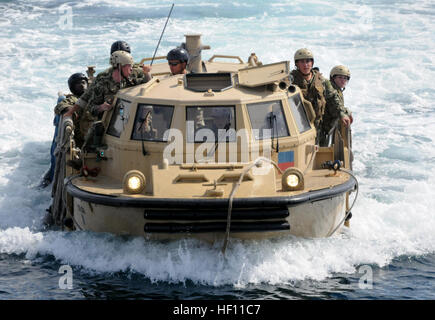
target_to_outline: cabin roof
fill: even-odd
[[[266,86],[262,86],[251,88],[240,86],[236,84],[236,79],[233,79],[233,86],[223,91],[203,92],[198,92],[185,88],[185,75],[176,75],[172,76],[166,75],[151,84],[144,84],[124,89],[120,93],[121,97],[131,100],[143,98],[153,100],[159,100],[163,103],[180,104],[187,104],[192,102],[217,105],[221,102],[222,104],[246,102],[268,99],[282,99],[286,93],[282,91],[272,91],[267,89]]]

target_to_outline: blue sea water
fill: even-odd
[[[244,61],[254,51],[263,63],[291,60],[297,48],[308,47],[315,53],[315,63],[327,77],[333,65],[344,64],[351,68],[352,78],[344,93],[346,104],[353,112],[354,172],[359,179],[360,191],[349,230],[326,239],[303,239],[290,237],[261,241],[231,241],[225,260],[219,254],[220,244],[211,245],[192,240],[158,242],[86,232],[66,232],[42,229],[42,219],[50,201],[50,191],[36,188],[49,163],[49,150],[54,129],[52,125],[53,111],[58,92],[68,92],[67,79],[72,73],[85,71],[87,65],[95,65],[98,72],[107,68],[110,44],[121,39],[130,43],[135,61],[152,56],[172,2],[159,0],[140,1],[93,0],[89,1],[0,1],[0,90],[0,299],[345,299],[435,299],[435,105],[435,66],[435,4],[431,1],[318,1],[314,0],[246,1],[177,1],[157,55],[165,55],[170,49],[184,41],[184,34],[201,33],[203,43],[212,47],[202,55],[206,60],[213,54],[239,55]],[[60,289],[58,268],[68,264],[73,270],[73,289]]]

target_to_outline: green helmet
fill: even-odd
[[[115,68],[119,65],[123,66],[129,64],[133,66],[134,62],[132,57],[131,54],[125,51],[123,51],[119,50],[112,53],[110,59],[110,64]]]
[[[333,67],[330,72],[330,78],[331,80],[334,76],[338,75],[347,76],[350,80],[351,75],[350,71],[346,66],[342,65],[338,65],[334,67]]]
[[[312,50],[310,50],[306,48],[302,48],[298,50],[297,50],[294,55],[294,60],[296,64],[296,61],[303,59],[312,59],[314,63],[314,57],[311,51]]]

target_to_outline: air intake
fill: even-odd
[[[232,87],[233,83],[231,73],[191,73],[185,75],[185,88],[193,91],[200,92],[206,92],[210,89],[215,92],[220,92],[228,89]]]

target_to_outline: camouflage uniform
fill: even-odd
[[[83,109],[79,109],[73,116],[74,130],[74,139],[78,147],[81,147],[84,141],[84,138],[88,129],[94,120],[94,117],[87,111]],[[73,106],[77,102],[79,98],[73,94],[69,94],[62,101],[57,104],[54,110],[55,114],[59,116],[63,114],[68,108]]]
[[[334,81],[327,80],[327,84],[325,94],[326,100],[327,102],[324,116],[323,127],[329,131],[332,127],[336,119],[341,119],[347,116],[350,117],[352,112],[344,106],[344,98],[342,90],[334,83]]]
[[[151,78],[152,77],[148,74],[145,74],[141,66],[137,63],[136,62],[133,66],[131,75],[130,76],[131,81],[135,81],[135,85],[141,84],[146,82],[150,80]],[[143,78],[149,79],[144,82]]]
[[[121,89],[137,85],[148,82],[151,78],[148,73],[146,75],[140,67],[134,66],[131,74],[128,80],[123,78],[120,83],[115,82],[112,77],[112,74],[114,69],[111,67],[97,75],[97,76],[93,81],[91,85],[79,99],[76,103],[81,109],[85,109],[95,117],[98,117],[98,107],[105,102],[110,104],[112,103],[117,92]]]
[[[321,127],[321,125],[326,104],[326,102],[324,94],[326,82],[327,80],[323,77],[321,73],[314,69],[311,71],[313,75],[310,81],[305,80],[303,74],[298,70],[294,70],[291,72],[290,79],[292,83],[298,86],[301,90],[305,99],[310,101],[316,114],[316,117],[314,121],[315,126],[318,131]]]
[[[346,116],[350,117],[351,113],[344,105],[344,98],[342,90],[331,80],[326,80],[325,92],[326,104],[325,112],[324,113],[321,131],[321,137],[320,141],[324,144],[326,143],[326,136],[333,127],[336,121],[338,121]]]

